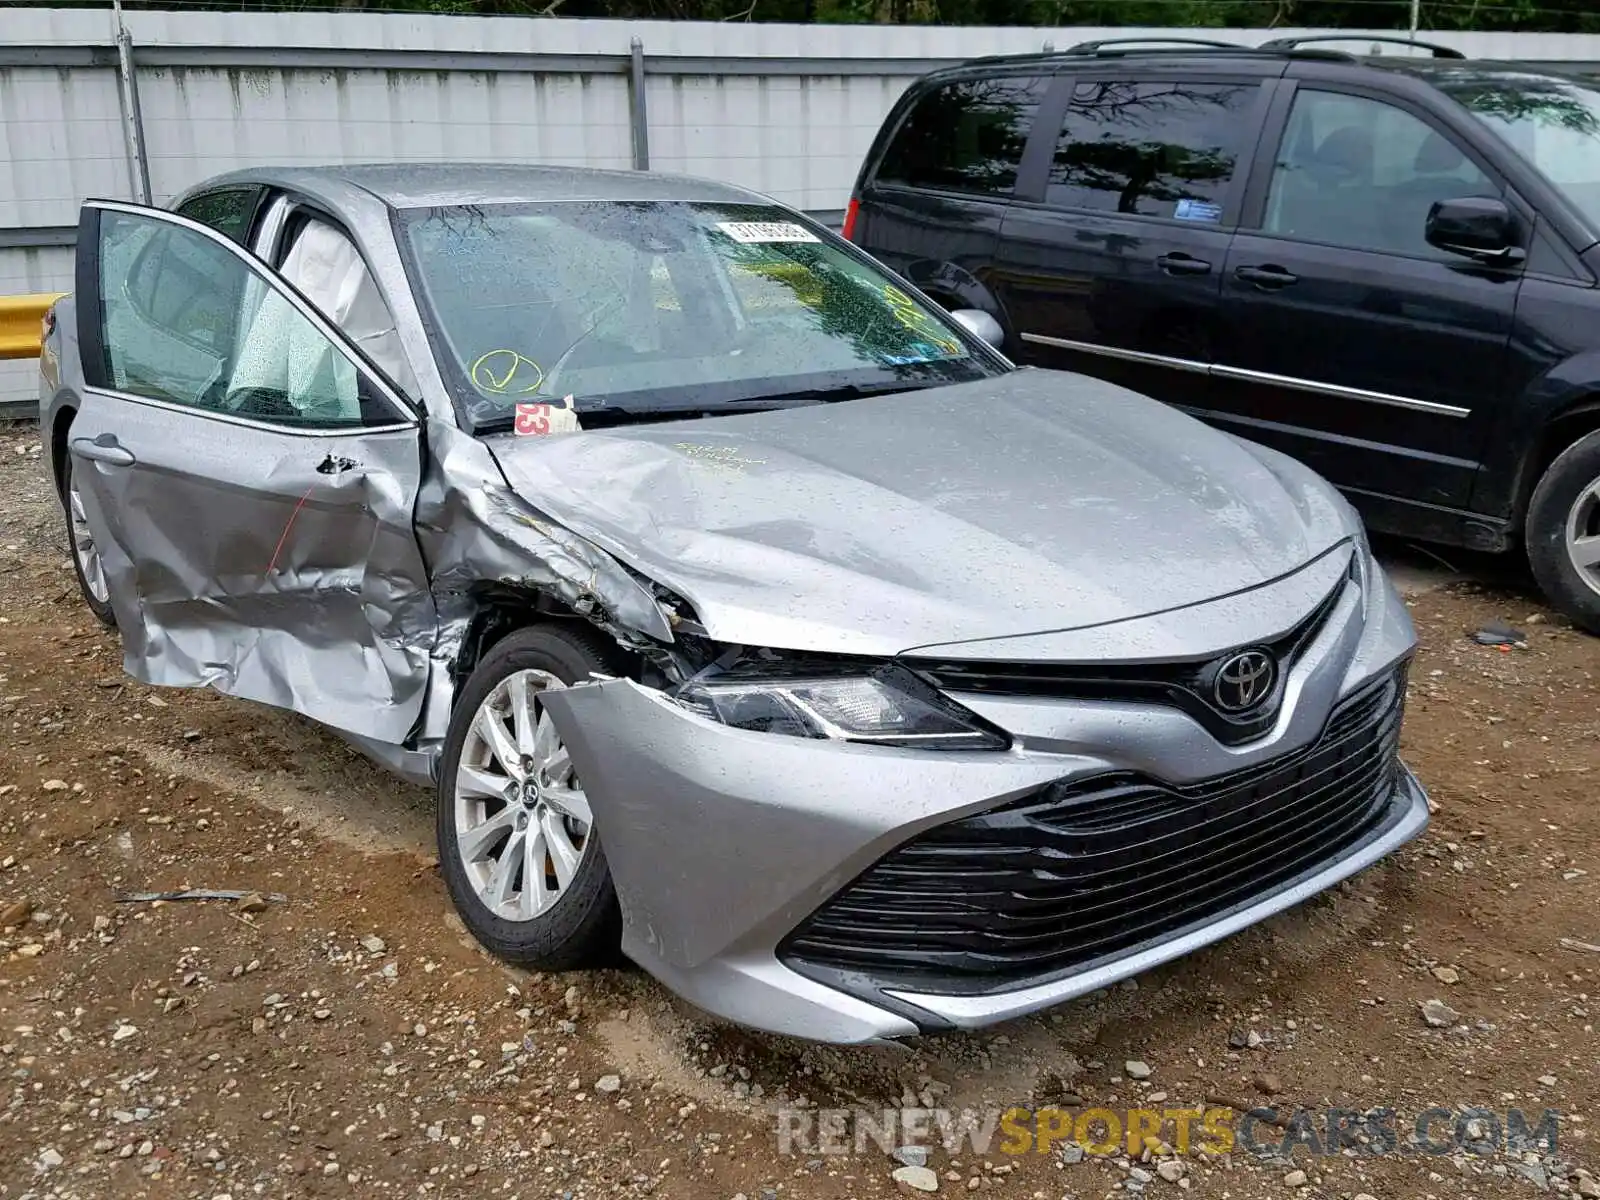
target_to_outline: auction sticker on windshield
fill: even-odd
[[[735,241],[744,244],[779,243],[813,243],[819,240],[815,235],[797,223],[785,222],[721,222],[715,227]]]
[[[558,404],[522,402],[515,404],[514,433],[518,436],[546,436],[551,434],[578,431],[581,427],[573,407],[573,397],[569,395]]]

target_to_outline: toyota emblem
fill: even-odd
[[[1217,706],[1225,712],[1239,713],[1249,710],[1264,701],[1272,692],[1276,681],[1277,667],[1274,658],[1267,652],[1260,650],[1247,650],[1234,655],[1222,662],[1216,673],[1213,685],[1213,693]]]

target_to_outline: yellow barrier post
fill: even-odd
[[[0,297],[0,360],[36,358],[40,354],[43,319],[50,306],[64,294],[55,293]]]

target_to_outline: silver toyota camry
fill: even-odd
[[[702,1009],[763,1029],[845,1043],[984,1025],[1048,1007],[1218,940],[1368,866],[1424,829],[1428,802],[1397,754],[1413,628],[1344,499],[1303,466],[1102,381],[1012,366],[1001,354],[1005,314],[947,310],[805,216],[733,187],[644,173],[413,165],[246,171],[211,180],[163,210],[91,200],[82,211],[74,291],[49,314],[41,363],[41,426],[87,605],[122,634],[127,672],[153,685],[200,686],[305,714],[404,776],[436,787],[441,872],[466,925],[496,955],[549,970],[625,954]]]

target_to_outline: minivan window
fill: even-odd
[[[1077,83],[1070,99],[1050,168],[1047,199],[1051,205],[1213,223],[1222,221],[1224,201],[1249,129],[1248,115],[1259,90],[1258,85],[1192,82],[1150,82],[1117,79]]]
[[[1296,96],[1275,164],[1263,232],[1351,248],[1427,258],[1449,257],[1425,242],[1426,216],[1435,201],[1477,196],[1498,196],[1499,189],[1452,140],[1412,114],[1393,105],[1366,97],[1304,88]]]
[[[1546,75],[1497,72],[1493,75],[1464,72],[1458,77],[1441,79],[1438,86],[1519,152],[1593,224],[1600,227],[1600,89],[1576,81]]]
[[[946,85],[923,95],[897,131],[876,175],[879,181],[924,188],[1009,196],[1014,188],[1023,152],[1045,84],[1034,78],[1001,77],[969,80]]]

